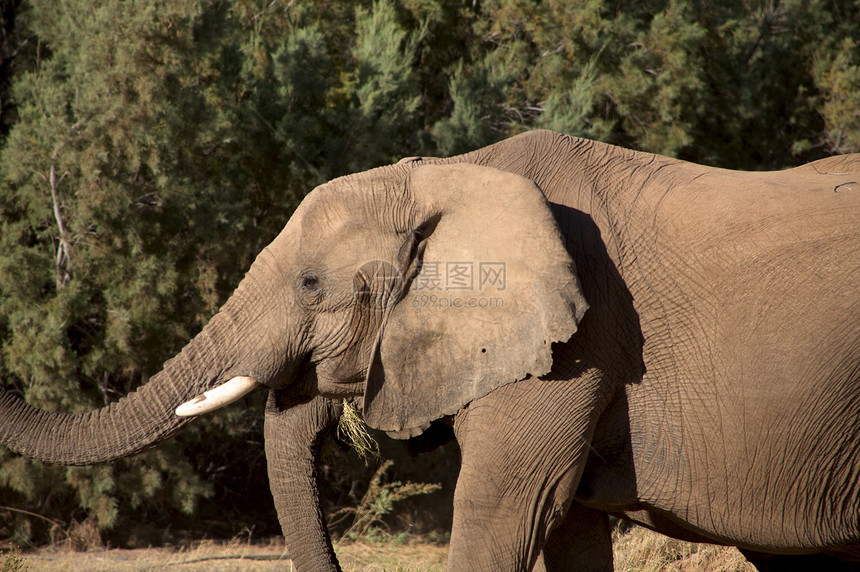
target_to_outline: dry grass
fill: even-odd
[[[288,571],[292,569],[287,550],[281,541],[265,544],[234,541],[229,543],[206,542],[187,549],[156,548],[128,550],[113,549],[76,552],[70,550],[48,549],[22,555],[24,570],[44,572],[138,572],[168,570],[228,572],[249,572]],[[336,546],[338,557],[344,570],[348,572],[379,572],[383,571],[422,572],[442,572],[445,568],[447,546],[425,542],[393,543],[385,544],[346,543]]]
[[[339,437],[351,447],[366,463],[369,458],[379,456],[379,445],[370,434],[367,426],[362,419],[361,414],[347,399],[343,399],[342,404],[342,413],[338,423],[337,432]]]
[[[39,571],[153,571],[170,569],[186,571],[263,571],[291,569],[283,542],[264,544],[236,540],[229,543],[208,542],[186,549],[157,548],[140,550],[105,550],[84,552],[50,549],[23,555],[24,570]],[[710,572],[755,572],[736,549],[703,544],[699,545],[677,541],[634,526],[629,532],[617,533],[614,539],[615,555],[615,569],[619,572],[661,572],[665,571]],[[409,542],[369,543],[342,543],[335,548],[345,572],[439,572],[445,569],[447,546],[414,540]]]
[[[257,571],[290,570],[289,561],[283,544],[274,543],[267,545],[234,542],[227,543],[205,542],[188,549],[155,548],[128,550],[115,549],[80,552],[47,549],[31,554],[24,554],[25,570],[52,572],[78,572],[84,570],[96,572],[153,571],[171,569],[195,571]]]
[[[613,547],[616,572],[756,572],[755,568],[747,562],[736,548],[706,544],[693,544],[676,540],[639,527],[634,527],[627,532],[616,531],[613,536]]]
[[[344,544],[336,547],[338,558],[345,572],[445,572],[447,557],[447,546],[429,543],[414,542],[405,544],[396,544],[392,543],[380,545],[375,544],[357,543]]]

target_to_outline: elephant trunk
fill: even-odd
[[[266,410],[265,433],[266,453],[270,484],[283,534],[293,562],[298,571],[338,572],[340,568],[334,553],[321,506],[317,477],[318,459],[322,442],[327,430],[333,427],[340,416],[340,406],[337,402],[318,396],[307,402],[295,404],[279,402],[278,392],[271,391]]]
[[[236,298],[235,294],[203,330],[177,355],[166,362],[163,369],[135,392],[98,410],[76,414],[43,411],[28,404],[10,392],[0,388],[0,443],[21,454],[44,462],[68,465],[87,465],[109,461],[136,454],[153,446],[181,430],[193,421],[193,417],[182,417],[174,414],[177,407],[215,386],[232,365],[223,353],[242,325],[237,323]]]

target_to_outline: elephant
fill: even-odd
[[[268,390],[264,436],[271,486],[283,532],[298,570],[339,570],[319,502],[316,469],[321,436],[337,421],[344,398],[356,403],[368,425],[401,440],[419,436],[433,424],[451,427],[461,450],[448,559],[448,570],[612,570],[611,515],[684,540],[737,546],[761,571],[794,565],[854,569],[860,566],[860,154],[836,156],[778,172],[741,172],[710,167],[548,131],[531,131],[450,159],[411,157],[390,165],[332,180],[309,193],[276,238],[257,257],[236,290],[200,333],[140,389],[98,411],[78,414],[39,411],[8,390],[0,396],[0,441],[12,450],[49,463],[92,464],[132,455],[167,438],[200,416],[262,386]]]

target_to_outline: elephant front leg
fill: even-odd
[[[338,420],[341,412],[339,404],[323,397],[317,397],[305,403],[291,404],[280,403],[278,392],[272,391],[267,402],[265,421],[265,446],[271,490],[286,543],[297,571],[323,571],[335,572],[341,570],[333,550],[320,503],[316,469],[320,447],[326,433]]]
[[[551,530],[541,554],[541,559],[544,564],[543,570],[547,572],[557,572],[573,570],[595,572],[611,572],[613,568],[612,535],[607,513],[587,508],[573,501],[568,509],[563,522]],[[537,566],[533,572],[539,572]]]
[[[613,568],[608,536],[603,538],[598,549],[573,553],[563,548],[563,542],[578,542],[578,538],[560,538],[569,534],[587,533],[592,540],[596,531],[583,529],[597,523],[594,514],[570,510],[574,493],[585,463],[594,426],[605,401],[598,376],[592,375],[570,381],[552,381],[530,379],[505,386],[472,403],[456,417],[455,431],[461,447],[462,463],[454,500],[454,517],[448,563],[448,570],[499,570],[527,572],[533,570],[604,570]],[[608,526],[602,521],[599,534],[608,535]]]

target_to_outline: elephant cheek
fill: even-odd
[[[337,398],[353,397],[363,395],[365,386],[366,368],[359,367],[351,360],[339,360],[321,363],[316,368],[316,380],[314,393],[318,393],[326,397]]]
[[[293,385],[307,367],[308,358],[311,352],[307,348],[314,339],[312,326],[306,312],[296,304],[279,311],[271,311],[257,320],[253,320],[247,327],[248,333],[236,343],[239,363],[227,372],[233,375],[242,375],[254,378],[260,383],[274,390],[281,390]]]
[[[383,320],[383,312],[356,302],[344,321],[346,326],[339,329],[337,334],[331,337],[327,345],[329,356],[319,360],[316,366],[317,386],[320,394],[339,397],[350,397],[363,395],[368,370],[376,339]]]

